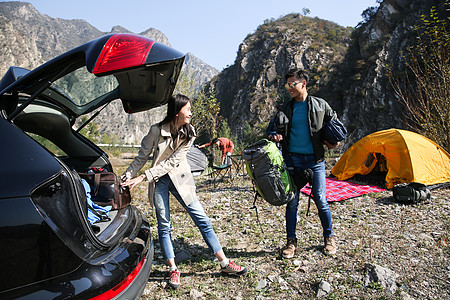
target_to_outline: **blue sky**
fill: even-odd
[[[377,6],[376,0],[308,0],[304,1],[286,0],[227,0],[217,1],[193,0],[189,1],[173,0],[127,0],[80,0],[74,1],[52,0],[33,0],[23,2],[29,2],[41,13],[54,18],[71,19],[83,19],[102,31],[110,31],[113,26],[119,25],[135,33],[140,33],[149,28],[154,28],[159,30],[167,36],[173,48],[186,53],[190,52],[207,63],[220,71],[227,66],[233,64],[239,46],[248,34],[252,34],[266,19],[275,19],[290,13],[301,13],[303,8],[308,8],[310,12],[309,17],[317,17],[335,22],[340,25],[355,27],[362,19],[361,14],[368,6]]]

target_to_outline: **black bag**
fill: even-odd
[[[95,168],[94,171],[90,171],[87,173],[79,173],[80,177],[87,181],[91,188],[91,200],[95,203],[103,206],[107,206],[111,205],[113,210],[116,210],[124,207],[130,204],[131,200],[131,195],[128,186],[121,186],[116,174],[112,172],[98,171]]]
[[[297,172],[292,176],[295,184],[299,192],[306,184],[309,184],[311,188],[311,192],[308,197],[308,205],[306,214],[308,217],[310,208],[312,194],[312,190],[314,174],[312,170],[310,169],[306,169],[300,172]]]
[[[393,196],[396,201],[406,203],[417,203],[430,200],[431,196],[431,192],[430,191],[425,184],[415,182],[408,183],[398,184],[393,187]]]
[[[296,175],[292,176],[295,184],[298,190],[301,190],[308,182],[311,187],[313,183],[314,172],[310,169],[306,169],[299,173],[295,173],[295,174]]]
[[[327,141],[331,144],[333,145],[341,141],[345,138],[347,134],[347,130],[343,123],[337,119],[333,119],[325,124],[320,131],[321,136],[322,140],[326,140]]]

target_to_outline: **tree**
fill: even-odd
[[[377,11],[377,7],[375,6],[371,6],[373,7],[369,7],[364,10],[361,15],[363,19],[363,22],[367,22],[369,20],[374,16]]]
[[[268,125],[268,122],[262,122],[256,125],[251,125],[247,122],[244,123],[243,134],[243,139],[242,144],[247,145],[257,142],[259,140],[267,137],[266,133],[266,129]]]
[[[305,16],[309,15],[311,12],[309,8],[303,8],[302,10],[302,14]]]
[[[219,124],[218,133],[217,133],[219,137],[226,137],[232,140],[233,140],[231,136],[231,130],[228,124],[227,120],[223,119],[221,122],[221,124]]]
[[[199,136],[206,136],[206,140],[217,136],[219,127],[223,119],[219,115],[220,109],[220,105],[218,101],[215,96],[214,92],[209,95],[205,94],[205,92],[201,90],[197,95],[191,102],[193,114],[192,123],[196,129]]]
[[[431,7],[429,16],[422,15],[420,24],[415,27],[417,34],[417,44],[407,48],[405,57],[407,72],[398,76],[392,75],[392,70],[388,70],[389,79],[400,101],[405,108],[406,125],[411,129],[433,140],[442,146],[448,151],[450,151],[450,78],[450,46],[449,21],[448,17],[441,17],[435,7]]]
[[[174,92],[174,94],[180,93],[190,98],[191,100],[194,95],[194,80],[184,71],[182,71],[178,79]]]

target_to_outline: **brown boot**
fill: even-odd
[[[325,244],[324,249],[324,253],[327,255],[332,255],[336,254],[337,250],[336,241],[334,236],[331,236],[327,238],[325,236],[324,241]]]
[[[297,249],[297,239],[295,238],[289,238],[288,237],[286,246],[283,248],[282,253],[282,257],[285,258],[290,258],[294,257],[296,249]]]

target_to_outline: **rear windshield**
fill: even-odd
[[[82,67],[66,75],[55,81],[52,87],[68,97],[76,106],[84,106],[97,98],[114,90],[119,84],[117,80],[113,75],[101,77],[98,77],[87,71],[86,67]]]

